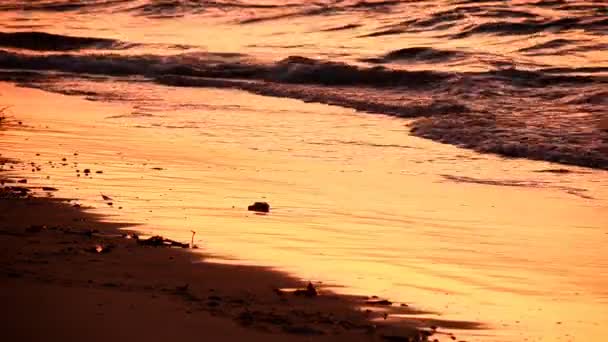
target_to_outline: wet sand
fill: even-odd
[[[0,198],[0,285],[0,298],[3,304],[3,337],[10,341],[78,341],[174,340],[191,341],[202,339],[217,341],[308,341],[313,336],[315,341],[336,341],[405,340],[409,337],[424,338],[421,322],[402,322],[398,325],[371,321],[383,317],[384,313],[415,314],[415,310],[405,306],[387,306],[373,298],[336,295],[317,286],[318,295],[298,294],[289,289],[305,288],[307,283],[261,267],[229,265],[205,262],[200,256],[182,248],[146,246],[126,229],[130,225],[103,222],[101,218],[63,200],[50,198],[39,198],[32,195],[35,191],[11,179],[3,179],[4,186]],[[366,311],[365,306],[376,307],[373,311]]]
[[[473,328],[475,323],[422,319],[396,320],[386,318],[401,315],[415,315],[424,313],[405,304],[395,303],[377,297],[337,295],[318,282],[313,284],[264,267],[233,265],[205,261],[212,256],[186,242],[187,247],[150,246],[136,229],[136,223],[110,222],[70,199],[55,198],[52,194],[59,190],[49,186],[30,186],[22,170],[29,169],[30,164],[9,158],[3,152],[0,156],[0,299],[2,303],[3,338],[9,341],[131,341],[135,340],[162,341],[168,340],[189,341],[207,340],[218,341],[418,341],[436,335],[455,340],[454,334],[435,330],[442,327]],[[2,124],[18,127],[23,124],[13,117]],[[34,172],[43,170],[31,164]],[[110,205],[111,198],[103,198]]]
[[[433,313],[406,318],[452,331],[461,339],[505,341],[527,338],[549,341],[574,335],[581,339],[603,335],[602,317],[606,317],[604,269],[606,259],[598,248],[605,237],[605,174],[573,167],[563,172],[537,172],[561,168],[554,164],[501,159],[409,137],[404,121],[353,113],[330,107],[247,95],[237,92],[177,89],[170,94],[176,105],[168,112],[164,90],[135,85],[121,90],[125,96],[141,96],[135,109],[113,101],[94,101],[9,86],[3,88],[6,102],[11,105],[9,121],[23,120],[17,130],[7,130],[0,144],[7,153],[26,162],[15,167],[14,176],[28,177],[28,185],[39,187],[50,185],[60,189],[54,196],[77,197],[80,203],[96,207],[90,211],[104,214],[103,221],[139,223],[135,229],[189,242],[191,229],[197,230],[196,241],[207,260],[274,266],[308,280],[324,280],[324,287],[346,294],[374,294]],[[273,208],[269,216],[247,214],[245,207],[257,199],[267,199]],[[480,326],[432,320],[443,319],[487,322],[486,329],[458,330]],[[100,192],[114,197],[113,207],[101,200]],[[154,111],[156,98],[165,104]],[[83,174],[84,167],[93,170],[89,177]]]

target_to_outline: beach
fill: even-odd
[[[608,6],[601,0],[520,0],[516,1],[272,0],[8,0],[0,2],[0,243],[2,247],[3,330],[10,331],[11,340],[81,340],[83,335],[102,340],[150,339],[269,340],[403,340],[511,342],[598,341],[608,336],[608,170]]]
[[[159,244],[149,243],[151,237],[139,236],[138,223],[109,222],[106,217],[81,204],[77,198],[58,198],[52,195],[60,189],[39,185],[49,181],[49,177],[43,177],[45,167],[70,168],[64,157],[56,165],[42,166],[10,158],[2,152],[0,180],[2,187],[0,195],[0,258],[1,296],[3,303],[3,336],[9,341],[79,341],[83,339],[95,341],[144,339],[153,341],[171,339],[193,341],[202,339],[217,341],[359,341],[412,341],[425,340],[437,332],[438,324],[454,327],[467,327],[469,323],[437,320],[387,320],[388,315],[416,315],[422,313],[404,303],[395,303],[373,296],[339,295],[319,282],[313,284],[270,268],[213,262],[213,256],[200,250],[196,244],[167,239]],[[19,120],[17,116],[3,117],[2,128],[18,131],[31,124]],[[111,197],[100,194],[107,205],[113,205]],[[88,177],[91,171],[84,169],[81,176]],[[30,168],[35,180],[28,182]],[[3,87],[4,90],[21,91],[11,87]],[[453,333],[441,332],[452,339]]]
[[[385,167],[365,159],[366,171],[355,164],[346,172],[336,172],[335,185],[345,184],[345,192],[315,196],[308,182],[323,178],[296,176],[317,171],[304,169],[310,157],[304,154],[282,170],[280,158],[274,162],[265,151],[237,152],[244,142],[239,138],[236,150],[224,142],[227,133],[215,134],[218,140],[206,138],[208,150],[198,149],[194,155],[188,147],[199,143],[169,139],[167,145],[157,144],[153,151],[146,147],[159,131],[151,121],[150,128],[139,128],[140,120],[106,119],[129,110],[121,104],[105,103],[3,84],[2,101],[9,106],[3,126],[2,156],[19,162],[3,164],[3,176],[28,182],[4,185],[31,187],[40,200],[3,201],[3,225],[7,242],[6,275],[13,287],[6,290],[7,299],[30,285],[37,294],[39,286],[53,285],[48,295],[56,299],[55,290],[67,294],[75,287],[86,297],[89,291],[109,296],[159,297],[161,302],[175,309],[177,321],[190,310],[205,320],[216,307],[208,307],[209,290],[224,291],[222,297],[242,300],[244,291],[255,293],[263,312],[295,309],[298,303],[315,312],[338,314],[358,324],[396,323],[402,329],[438,327],[433,339],[451,340],[451,333],[463,340],[489,339],[490,334],[506,334],[492,339],[507,340],[527,326],[536,338],[550,327],[555,335],[565,334],[575,326],[586,326],[588,336],[601,335],[604,306],[600,300],[595,307],[589,301],[602,297],[604,280],[601,272],[603,256],[594,252],[602,240],[604,193],[601,176],[582,169],[561,172],[557,166],[514,162],[508,179],[434,176],[410,169],[412,182],[404,188],[413,200],[401,200],[407,211],[426,209],[424,197],[453,218],[473,215],[483,206],[488,214],[478,223],[468,221],[448,223],[417,216],[396,222],[399,209],[380,199],[357,200],[338,205],[326,200],[327,214],[318,207],[325,195],[345,201],[354,184],[384,189],[383,196],[391,195],[391,177]],[[146,248],[120,236],[134,230],[144,237],[160,235],[188,244],[195,230],[194,242],[199,249]],[[286,305],[273,289],[304,288],[309,280],[322,291],[343,298],[328,306],[310,298],[289,297]],[[463,229],[481,228],[474,234],[490,233],[485,223],[498,217],[511,220],[509,227],[521,226],[520,238],[511,242],[501,234],[474,239]],[[366,329],[344,329],[331,324],[295,320],[324,333],[313,338],[371,338]],[[318,225],[370,231],[371,226],[383,227],[378,237],[368,233],[369,243],[339,230],[328,236],[328,230],[317,230]],[[227,327],[242,326],[235,318],[244,311],[243,305],[229,306],[216,314]],[[379,308],[390,312],[367,315],[365,302],[375,296],[393,303]],[[284,337],[285,320],[278,319],[279,324],[265,323],[263,338]],[[269,201],[272,211],[267,215],[256,215],[245,210],[255,200]],[[458,260],[447,260],[463,237],[476,246],[470,256],[463,249]],[[470,311],[475,307],[511,322],[497,330],[496,321]],[[551,220],[554,239],[522,240],[544,232],[544,226]],[[526,212],[522,196],[539,204],[524,216],[509,215],[515,209]],[[452,208],[450,191],[461,198],[484,200]],[[571,217],[582,217],[590,228],[581,232],[572,231]],[[405,243],[391,234],[403,234],[410,225],[418,242]],[[517,248],[531,244],[538,250],[525,258],[514,258]],[[544,283],[545,289],[535,289],[515,276],[525,269],[530,281]],[[89,252],[99,243],[119,246],[106,254]],[[486,161],[472,158],[471,165],[502,165],[488,156]],[[515,251],[492,254],[497,248],[497,238]],[[198,300],[193,303],[176,289],[186,286]],[[28,257],[15,257],[14,246],[28,250]],[[541,260],[547,260],[547,270],[530,268]],[[150,320],[167,310],[149,308]],[[403,150],[406,158],[412,158],[412,148],[384,147]],[[26,232],[32,225],[48,227],[37,233]],[[583,247],[564,253],[566,242]],[[456,276],[465,263],[472,274]],[[81,234],[92,229],[100,231],[94,238]],[[495,301],[484,305],[476,304],[490,295]],[[377,206],[392,208],[392,215],[378,211]],[[564,179],[575,179],[579,188],[568,186]],[[590,320],[577,322],[575,317],[585,313]],[[409,178],[402,172],[394,172],[402,182]],[[505,276],[507,268],[513,268],[511,281]],[[487,264],[479,261],[478,252],[488,258]],[[78,234],[65,234],[64,228],[73,228]],[[244,329],[243,334],[259,334],[257,330]],[[414,184],[428,178],[419,191]],[[376,179],[375,185],[366,184],[362,179]],[[130,307],[123,300],[116,310]],[[396,197],[404,196],[402,190],[394,188]],[[85,222],[74,221],[74,216],[88,218]],[[332,173],[319,169],[325,179]],[[536,177],[535,184],[525,178],[529,175]],[[26,302],[11,302],[23,309]],[[378,119],[378,125],[395,124]],[[182,267],[176,267],[173,260],[181,260]],[[53,198],[71,198],[67,203]],[[25,215],[34,206],[35,215]],[[489,267],[501,263],[505,269]],[[286,338],[303,338],[297,333]],[[370,152],[380,148],[369,144]],[[208,285],[211,271],[214,285]],[[382,331],[371,335],[381,339]],[[482,246],[491,242],[488,252]],[[59,304],[51,301],[49,310]],[[76,306],[74,310],[93,310]],[[430,157],[420,149],[422,158]],[[376,248],[386,246],[383,254]],[[261,165],[275,165],[265,170]],[[270,266],[273,271],[256,265]],[[419,230],[430,224],[428,231]],[[123,265],[128,258],[133,264]]]
[[[223,341],[308,341],[312,336],[319,341],[365,341],[381,339],[382,334],[406,337],[418,335],[415,328],[385,329],[369,320],[375,314],[367,314],[356,308],[369,300],[365,298],[350,298],[321,291],[318,296],[299,296],[288,291],[281,293],[278,289],[305,287],[305,283],[277,272],[260,267],[225,265],[209,263],[183,249],[144,246],[121,229],[130,226],[102,222],[98,216],[84,212],[63,200],[22,196],[5,189],[0,200],[2,219],[0,226],[2,258],[1,264],[3,313],[3,336],[8,341],[76,341],[85,339],[95,341],[144,339],[153,341],[171,339],[190,341],[201,339]]]

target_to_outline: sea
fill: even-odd
[[[421,309],[419,315],[392,318],[432,323],[466,341],[599,341],[608,338],[608,17],[607,0],[143,0],[1,0],[0,7],[0,107],[7,119],[22,124],[0,129],[0,147],[4,155],[42,166],[28,174],[41,184],[55,186],[114,221],[135,223],[140,231],[190,240],[192,230],[209,261],[261,265],[284,271],[342,293],[380,296]],[[272,206],[269,215],[256,215],[245,210],[254,201],[266,201]],[[112,208],[102,201],[100,192],[114,199]],[[84,167],[103,172],[77,175]]]

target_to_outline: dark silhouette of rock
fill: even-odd
[[[173,240],[167,239],[161,236],[153,236],[147,239],[137,239],[138,243],[141,245],[159,247],[171,247],[190,248],[189,244],[178,242]]]
[[[387,300],[370,300],[366,302],[366,304],[371,305],[382,305],[387,306],[392,305],[392,302],[391,302]]]
[[[252,205],[248,206],[248,210],[251,211],[261,212],[268,213],[270,210],[270,205],[266,202],[256,202]]]
[[[294,292],[295,295],[299,295],[309,297],[314,297],[318,295],[318,293],[316,289],[313,284],[309,282],[306,288],[307,289],[299,289]]]

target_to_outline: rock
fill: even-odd
[[[268,213],[270,210],[270,205],[266,202],[256,202],[252,205],[248,206],[248,210],[251,211],[261,212]]]
[[[173,240],[167,239],[161,236],[153,236],[151,237],[143,240],[141,239],[137,239],[137,242],[141,245],[159,247],[173,247],[190,248],[189,244],[183,243],[178,242]]]
[[[314,297],[318,295],[318,293],[316,289],[313,284],[309,282],[306,288],[307,289],[299,289],[294,292],[295,295],[299,295],[309,297]]]
[[[368,300],[370,301],[366,301],[365,304],[372,305],[376,305],[389,306],[393,303],[387,300]]]

